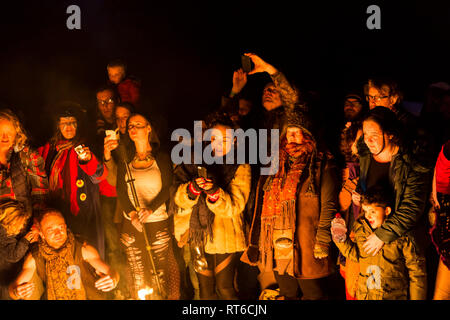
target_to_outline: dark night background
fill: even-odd
[[[219,1],[200,2],[196,1],[171,2],[99,0],[71,1],[17,1],[2,3],[0,25],[1,48],[0,53],[0,103],[22,114],[35,146],[42,144],[52,135],[51,114],[52,106],[59,100],[74,100],[89,108],[95,108],[95,89],[106,82],[106,63],[113,58],[122,57],[127,61],[129,73],[142,80],[142,92],[145,105],[153,113],[152,119],[166,134],[179,127],[193,128],[193,120],[201,118],[219,105],[221,94],[231,88],[232,72],[240,66],[240,55],[244,52],[254,52],[286,74],[289,79],[305,91],[314,90],[321,94],[320,113],[323,124],[333,124],[342,106],[342,95],[346,89],[354,87],[361,88],[369,76],[377,74],[391,76],[398,80],[408,101],[422,101],[426,87],[432,82],[449,81],[450,69],[449,58],[450,4],[422,1],[394,2],[367,1],[351,3],[339,1],[331,3],[315,1],[270,2],[250,1],[245,2]],[[81,8],[81,30],[68,30],[66,8],[74,3]],[[367,6],[377,4],[381,9],[381,30],[367,30]],[[266,75],[250,76],[248,85],[261,92],[263,83],[270,78]],[[338,126],[329,125],[331,135]]]

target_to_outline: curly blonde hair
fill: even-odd
[[[25,130],[20,122],[18,117],[9,109],[1,109],[0,112],[0,120],[5,120],[10,121],[13,125],[16,131],[16,138],[14,144],[14,148],[17,152],[17,150],[21,150],[27,145],[28,137]]]
[[[26,225],[32,214],[26,210],[23,205],[16,201],[11,200],[0,204],[0,225],[5,229],[8,236],[15,236],[21,232],[21,231]]]

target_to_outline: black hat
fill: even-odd
[[[79,122],[81,119],[82,114],[86,112],[86,110],[79,104],[75,102],[71,101],[63,101],[59,103],[58,103],[56,107],[56,114],[55,114],[57,122],[60,118],[65,117],[75,117]]]
[[[282,129],[282,136],[286,133],[288,127],[297,127],[301,129],[312,137],[314,137],[313,132],[313,125],[309,115],[304,110],[296,106],[292,108],[285,108],[285,122]]]

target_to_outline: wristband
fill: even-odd
[[[219,198],[220,194],[220,190],[218,188],[216,192],[212,194],[208,194],[208,196],[207,196],[209,201],[213,203],[217,201]]]

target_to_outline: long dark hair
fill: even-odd
[[[392,136],[391,142],[397,146],[403,146],[403,140],[401,126],[402,126],[395,113],[389,109],[385,107],[378,106],[369,111],[363,119],[363,122],[368,121],[372,121],[378,124],[382,132]]]

